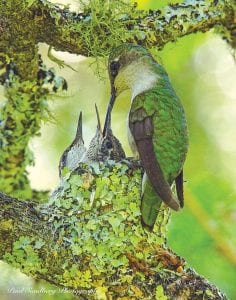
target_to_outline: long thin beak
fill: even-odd
[[[95,102],[95,107],[97,119],[97,129],[100,133],[101,131],[101,125],[100,118],[98,110],[96,103]]]
[[[80,140],[84,143],[83,139],[82,128],[82,110],[79,115],[78,125],[77,126],[77,130],[75,138],[76,141],[80,141]]]
[[[111,113],[115,102],[116,96],[116,91],[114,87],[115,86],[112,86],[111,91],[111,95],[107,110],[106,115],[104,126],[103,133],[103,137],[105,137],[107,132],[111,127]]]

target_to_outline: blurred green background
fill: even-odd
[[[160,52],[153,51],[159,61],[164,65],[185,108],[188,121],[190,140],[190,146],[185,168],[185,207],[181,213],[174,213],[169,228],[168,244],[177,253],[185,258],[189,265],[223,290],[231,300],[236,299],[236,200],[236,191],[235,186],[236,172],[236,66],[228,47],[213,31],[205,34],[196,34],[181,39],[175,43],[169,44]],[[79,111],[83,110],[84,134],[87,143],[95,132],[96,126],[94,103],[97,103],[103,119],[109,97],[109,85],[105,70],[101,81],[94,73],[96,67],[93,60],[78,56],[60,52],[53,52],[56,57],[64,60],[76,70],[76,72],[66,67],[62,70],[54,63],[47,58],[48,46],[41,44],[40,50],[48,67],[54,67],[60,75],[64,76],[69,84],[69,91],[51,99],[51,108],[55,119],[49,124],[43,124],[40,137],[32,140],[31,147],[34,152],[36,160],[35,166],[29,168],[32,186],[39,189],[52,189],[58,184],[58,163],[61,153],[71,142],[75,133]],[[0,262],[0,299],[70,299],[70,293],[55,293],[55,288],[41,283],[36,283],[21,273]],[[127,155],[131,155],[127,140],[125,127],[127,110],[130,101],[123,99],[125,101],[118,101],[113,112],[112,125],[115,135],[123,142]],[[155,8],[166,5],[167,1],[160,1],[162,5],[157,5],[155,0],[151,1],[143,1],[139,0],[140,8]],[[27,293],[11,293],[11,287],[19,290],[26,289]],[[35,294],[32,289],[41,289],[41,293]],[[63,3],[70,3],[73,1],[59,1]]]

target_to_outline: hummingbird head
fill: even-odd
[[[141,46],[128,43],[125,43],[113,49],[109,57],[108,62],[108,70],[110,79],[111,87],[111,93],[110,106],[113,107],[115,100],[122,92],[129,89],[133,98],[138,94],[148,89],[156,82],[158,75],[153,68],[153,64],[157,63],[151,55],[146,49]]]
[[[60,159],[59,164],[59,173],[60,179],[62,176],[62,170],[65,166],[66,167],[71,170],[73,170],[77,167],[83,156],[86,151],[84,144],[83,136],[82,131],[82,112],[80,112],[78,122],[76,134],[74,139],[70,146],[67,147],[64,151]]]
[[[102,141],[102,134],[100,118],[97,106],[95,103],[95,108],[97,119],[97,127],[95,135],[90,142],[86,155],[86,160],[91,161],[97,161]]]
[[[112,50],[108,60],[109,72],[109,74],[111,82],[114,82],[119,72],[124,68],[142,58],[145,56],[147,56],[151,57],[150,53],[144,48],[141,46],[136,45],[128,43],[125,43],[113,49]]]
[[[106,118],[104,126],[103,131],[101,130],[101,126],[99,114],[96,104],[95,105],[96,112],[97,118],[97,129],[95,135],[91,141],[85,156],[83,162],[100,161],[106,161],[107,159],[114,160],[120,160],[125,158],[125,154],[121,145],[119,141],[113,134],[111,128],[111,111],[110,106],[107,111]]]
[[[125,153],[120,142],[114,135],[111,128],[111,110],[109,105],[106,115],[105,122],[103,130],[103,138],[100,151],[101,159],[103,161],[107,159],[118,161],[124,159],[125,157]]]

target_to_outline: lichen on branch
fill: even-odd
[[[82,6],[82,12],[78,13],[73,13],[69,9],[65,9],[54,6],[50,7],[50,14],[44,15],[46,12],[42,6],[37,6],[36,10],[42,14],[42,20],[48,25],[40,33],[40,41],[48,43],[56,49],[94,57],[103,56],[107,56],[111,48],[123,42],[130,42],[140,44],[148,48],[153,47],[162,48],[169,42],[174,42],[179,38],[193,33],[202,32],[206,32],[217,26],[217,33],[220,32],[219,28],[224,29],[229,32],[227,40],[233,46],[235,43],[235,7],[233,1],[221,0],[213,0],[209,1],[203,0],[197,1],[191,0],[165,6],[161,9],[145,11],[137,9],[133,2],[93,0],[87,4]],[[50,33],[53,30],[55,34],[51,37]],[[43,5],[47,5],[46,0]]]
[[[124,1],[92,0],[86,3],[80,0],[81,12],[73,12],[67,7],[60,7],[45,0],[26,1],[22,0],[1,1],[0,8],[1,19],[0,24],[1,39],[0,44],[0,52],[5,53],[10,58],[22,65],[22,70],[26,71],[23,65],[30,62],[28,74],[33,77],[35,65],[34,61],[38,42],[46,43],[58,50],[94,57],[107,56],[111,48],[123,42],[134,42],[149,48],[154,47],[161,49],[169,42],[174,42],[179,38],[197,32],[206,32],[217,26],[217,32],[222,34],[234,48],[235,44],[235,5],[233,0],[189,0],[174,4],[169,4],[161,9],[145,11],[137,9],[133,1]],[[17,38],[12,39],[13,35]]]
[[[109,161],[105,163],[95,163],[89,166],[83,164],[75,171],[68,173],[47,203],[36,207],[34,203],[16,200],[0,193],[0,258],[19,269],[24,273],[39,279],[44,279],[59,286],[75,290],[80,296],[83,290],[85,299],[105,299],[123,297],[132,297],[132,299],[172,299],[180,297],[184,300],[186,294],[191,299],[226,299],[215,286],[211,285],[204,279],[190,269],[186,268],[184,260],[167,248],[165,244],[165,234],[169,213],[169,209],[163,206],[153,233],[148,232],[143,229],[140,220],[140,188],[142,170],[131,168],[129,163]]]
[[[54,91],[67,87],[63,78],[54,75],[53,70],[47,70],[41,61],[38,72],[38,78],[35,80],[23,80],[17,75],[18,71],[13,63],[8,64],[5,74],[2,74],[1,80],[5,87],[5,96],[7,99],[0,108],[0,181],[1,191],[22,198],[30,198],[32,194],[27,176],[26,167],[33,163],[33,156],[28,146],[29,140],[34,136],[39,135],[41,122],[49,119],[50,113],[48,107],[47,96]]]

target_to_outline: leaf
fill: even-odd
[[[34,248],[37,249],[43,248],[41,247],[46,243],[41,240],[37,240],[35,243],[35,244]]]
[[[20,239],[14,243],[14,248],[17,249],[21,249],[21,248],[23,249],[28,245],[30,244],[30,239],[27,237],[22,236],[21,238],[20,236]]]
[[[71,198],[69,199],[65,199],[61,200],[61,203],[62,207],[67,208],[65,209],[69,209],[71,206],[73,200]]]
[[[164,295],[164,291],[162,286],[160,285],[159,284],[156,288],[156,292],[155,299],[158,300],[168,300],[168,298]]]

